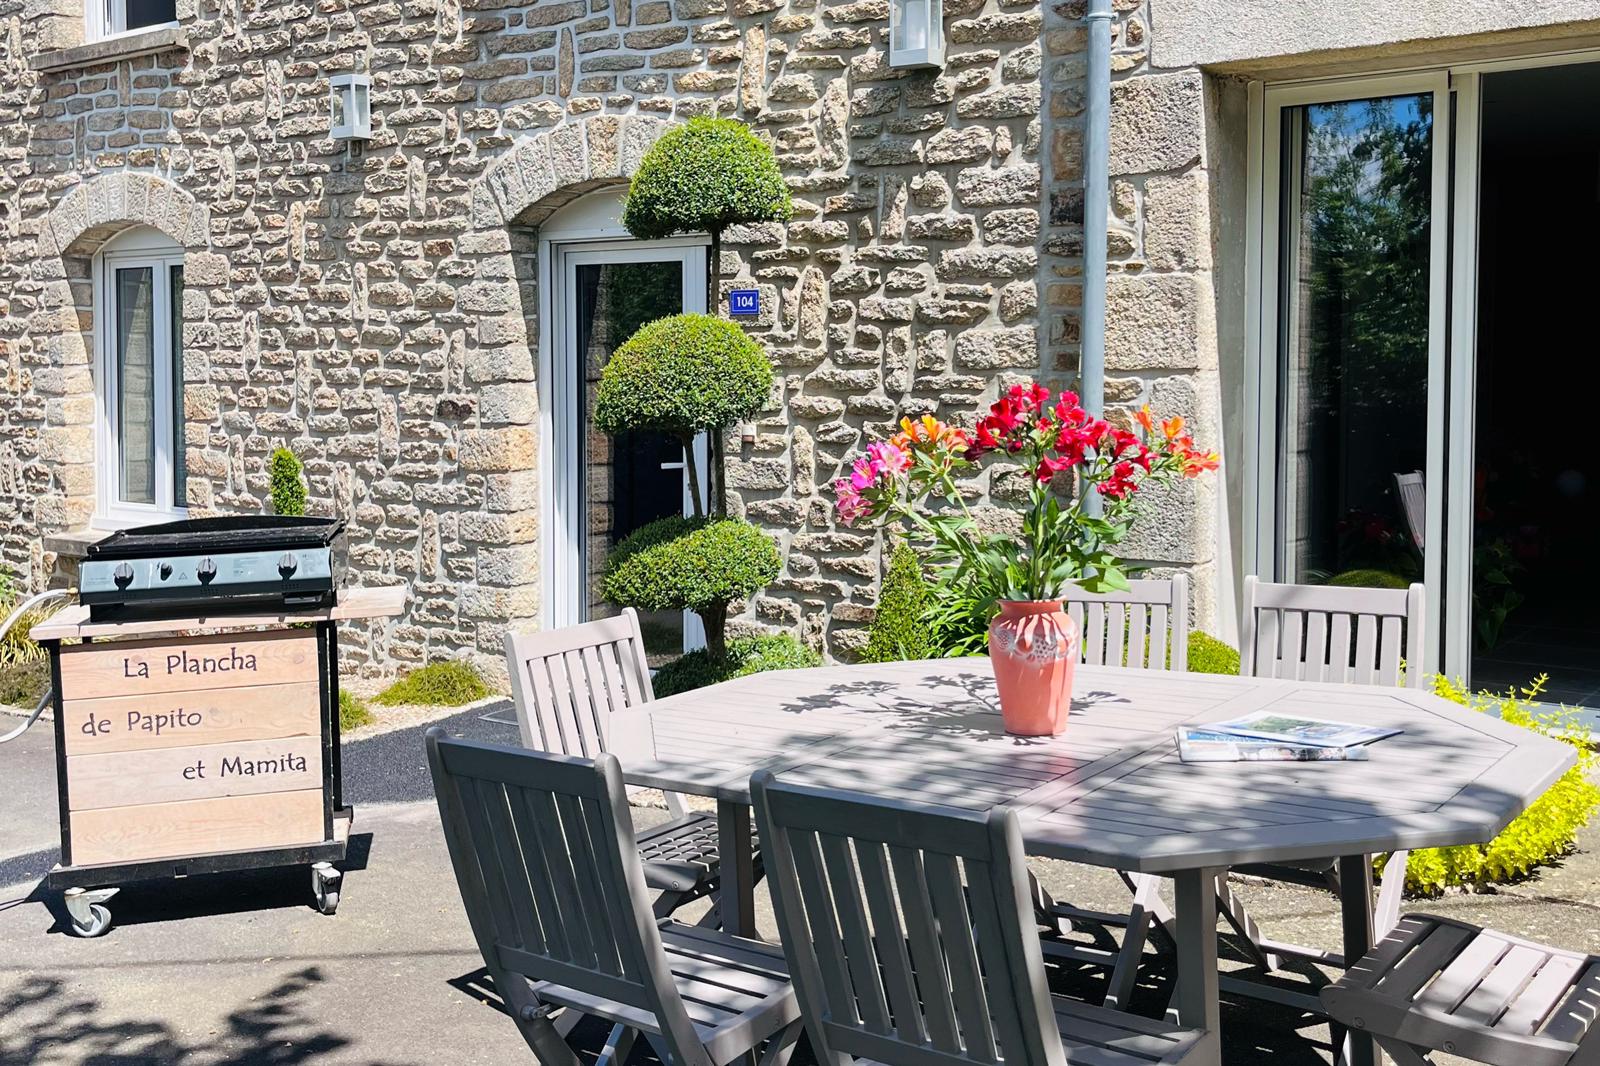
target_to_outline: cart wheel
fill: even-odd
[[[342,878],[342,873],[327,862],[321,862],[313,865],[311,869],[316,907],[321,914],[330,915],[336,913],[340,899],[340,885]]]
[[[104,902],[117,892],[118,888],[107,888],[88,890],[81,888],[70,888],[63,895],[70,916],[72,935],[84,938],[94,938],[105,934],[113,924],[111,914]]]

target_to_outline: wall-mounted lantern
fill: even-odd
[[[890,66],[896,68],[944,67],[945,47],[942,11],[942,0],[890,0]]]
[[[330,77],[331,137],[336,140],[359,141],[371,139],[371,78],[365,74],[341,74]]]

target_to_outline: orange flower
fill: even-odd
[[[1163,422],[1162,427],[1165,437],[1170,440],[1177,438],[1182,432],[1185,424],[1184,419],[1180,416],[1176,416]]]
[[[901,421],[902,431],[891,438],[891,443],[903,449],[932,446],[941,444],[954,451],[966,450],[968,442],[963,432],[942,422],[930,415],[924,415],[917,422],[905,417]]]
[[[1154,425],[1154,418],[1148,405],[1143,405],[1133,416],[1136,422],[1147,432],[1153,431]]]

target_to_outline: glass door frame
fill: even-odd
[[[581,240],[541,243],[542,277],[549,282],[541,287],[541,319],[550,329],[540,331],[540,362],[539,375],[541,447],[542,516],[540,537],[544,577],[542,624],[546,629],[575,624],[584,618],[587,590],[586,542],[587,500],[582,454],[575,454],[572,443],[581,431],[578,381],[579,353],[575,351],[578,291],[575,281],[577,267],[605,264],[676,261],[682,264],[682,306],[685,313],[705,313],[706,242],[702,237],[645,243],[633,240]],[[704,631],[697,614],[684,612],[685,651],[704,646]],[[709,457],[708,440],[703,433],[695,442],[693,457],[699,471],[703,506]],[[692,513],[693,505],[687,478],[682,476],[684,513]]]
[[[1446,386],[1451,355],[1447,298],[1451,273],[1451,98],[1448,71],[1437,71],[1281,85],[1251,84],[1250,152],[1252,177],[1248,190],[1247,263],[1246,404],[1256,414],[1247,427],[1245,484],[1246,493],[1245,566],[1265,580],[1286,580],[1282,486],[1280,307],[1290,302],[1282,300],[1280,271],[1283,193],[1283,115],[1286,110],[1313,104],[1408,95],[1433,95],[1432,176],[1430,209],[1427,456],[1426,485],[1439,487],[1445,482],[1446,433],[1454,390]],[[1440,618],[1444,571],[1445,493],[1433,488],[1427,494],[1424,565],[1428,617]],[[1438,670],[1438,643],[1429,640],[1423,669]]]

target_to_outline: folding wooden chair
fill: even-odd
[[[602,753],[592,760],[447,739],[437,726],[427,731],[426,746],[448,849],[471,927],[498,993],[543,1066],[579,1066],[579,1060],[563,1036],[579,1016],[596,1015],[614,1024],[597,1066],[620,1066],[640,1033],[666,1064],[724,1066],[767,1043],[758,1066],[784,1066],[801,1031],[797,1004],[781,951],[770,945],[652,915],[621,772],[615,757]],[[559,1022],[550,1017],[556,1008],[567,1008]]]
[[[1425,637],[1424,588],[1417,583],[1404,590],[1264,583],[1251,576],[1245,580],[1244,623],[1241,636],[1241,673],[1247,676],[1423,688],[1426,679],[1419,663]],[[1276,941],[1263,935],[1225,880],[1219,884],[1219,910],[1241,936],[1248,951],[1265,970],[1279,969],[1285,956],[1343,967],[1345,960],[1341,953]],[[1291,865],[1269,864],[1235,867],[1234,871],[1273,880],[1341,891],[1336,857]],[[1376,932],[1381,937],[1398,922],[1407,865],[1407,852],[1393,852],[1387,860],[1375,918]]]
[[[1370,953],[1320,994],[1327,1013],[1337,1024],[1372,1037],[1397,1066],[1432,1066],[1434,1050],[1498,1066],[1556,1066],[1600,1062],[1600,957],[1555,949],[1450,919],[1418,914],[1404,917]]]
[[[751,780],[757,817],[767,843],[771,890],[782,937],[813,1051],[824,1066],[845,1066],[854,1058],[901,1066],[1029,1064],[1033,1066],[1149,1066],[1180,1063],[1202,1044],[1202,1033],[1050,995],[1034,921],[1021,833],[1015,813],[1002,807],[983,815],[940,808],[917,808],[891,799],[780,784],[765,770]]]
[[[620,615],[547,632],[506,634],[505,644],[519,728],[524,745],[534,750],[592,758],[607,750],[612,728],[626,727],[626,712],[654,699],[638,615],[628,607]],[[648,885],[661,893],[654,905],[656,915],[664,917],[689,902],[715,892],[720,884],[720,844],[715,813],[687,811],[677,793],[665,794],[671,821],[637,832]],[[717,923],[715,907],[706,917],[707,924]]]

